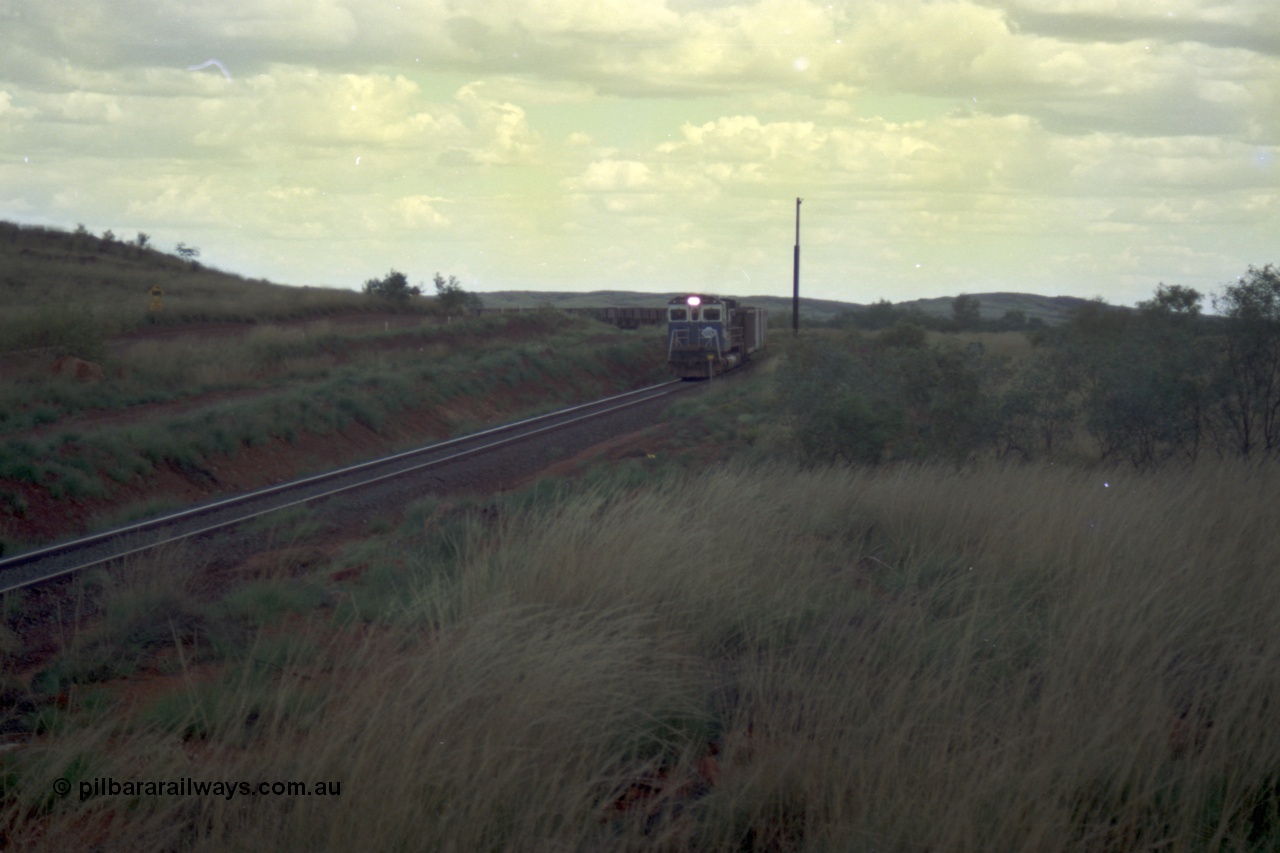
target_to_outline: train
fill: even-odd
[[[671,374],[687,380],[707,379],[746,364],[752,355],[764,346],[767,330],[767,311],[763,308],[739,305],[738,300],[703,294],[690,294],[672,298],[665,307],[589,307],[558,308],[561,312],[576,316],[587,316],[626,329],[667,323],[668,364]],[[529,312],[543,309],[521,307],[492,308],[484,307],[475,312],[484,315]]]
[[[685,380],[709,379],[747,363],[752,355],[764,346],[767,329],[767,311],[762,308],[739,305],[736,299],[699,294],[671,298],[666,309],[668,352],[668,365],[671,373]]]

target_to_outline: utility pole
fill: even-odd
[[[792,320],[793,332],[793,337],[798,336],[799,318],[799,281],[800,259],[800,207],[803,199],[796,197],[796,230],[793,261],[793,316]]]

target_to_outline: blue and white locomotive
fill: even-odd
[[[671,373],[685,379],[710,378],[746,363],[751,354],[763,347],[767,328],[767,311],[762,308],[739,306],[737,300],[699,294],[673,298],[667,305],[668,362]]]

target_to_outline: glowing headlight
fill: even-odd
[[[697,307],[700,303],[700,299],[697,295],[692,295],[687,298],[687,304],[692,307]]]

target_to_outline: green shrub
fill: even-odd
[[[117,330],[99,316],[93,308],[83,303],[45,300],[36,309],[23,312],[13,310],[6,319],[0,322],[0,352],[26,349],[49,348],[59,355],[68,355],[100,363],[106,355],[106,338]]]
[[[220,605],[220,610],[230,617],[258,627],[271,624],[287,613],[305,612],[314,609],[325,597],[324,590],[306,581],[290,579],[268,579],[243,585],[227,594]]]

